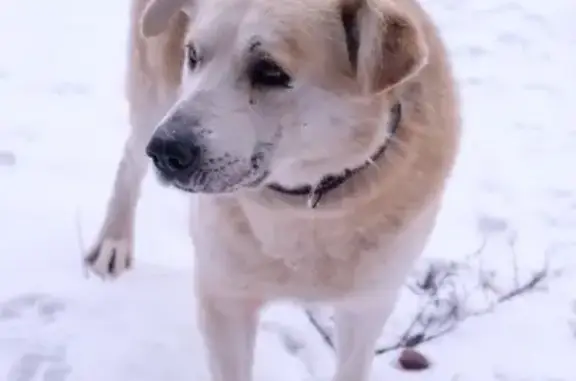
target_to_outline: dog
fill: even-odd
[[[131,130],[120,161],[101,231],[84,259],[91,272],[105,278],[115,278],[132,267],[134,219],[142,182],[151,161],[160,184],[195,195],[190,209],[190,234],[195,250],[195,294],[198,299],[198,319],[207,350],[209,367],[214,381],[249,381],[252,376],[253,352],[259,312],[264,304],[285,298],[305,303],[326,303],[334,307],[337,351],[335,381],[364,381],[369,378],[376,341],[392,311],[406,276],[425,246],[441,206],[444,192],[458,153],[461,126],[458,93],[446,50],[436,26],[416,0],[132,0],[126,94],[128,99]]]

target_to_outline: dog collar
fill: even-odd
[[[277,184],[271,184],[267,187],[279,193],[294,196],[308,196],[307,204],[309,208],[316,208],[323,196],[340,186],[371,163],[380,158],[388,146],[388,139],[370,158],[366,163],[358,167],[351,169],[345,169],[343,173],[339,175],[325,175],[322,179],[315,187],[311,185],[306,185],[295,188],[285,188]],[[398,102],[391,108],[391,120],[389,126],[389,131],[391,137],[395,134],[399,126],[402,114],[401,104]]]

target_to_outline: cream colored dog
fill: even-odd
[[[394,305],[399,290],[414,260],[419,256],[434,225],[444,188],[457,152],[460,125],[456,93],[445,50],[433,23],[414,0],[132,0],[130,51],[127,88],[132,129],[120,163],[103,228],[85,263],[102,277],[116,277],[132,265],[134,213],[150,156],[162,183],[197,195],[198,203],[191,213],[191,234],[195,248],[197,289],[201,326],[208,352],[214,381],[250,381],[258,311],[264,303],[283,298],[334,305],[338,355],[335,381],[365,381],[369,376],[375,343]]]

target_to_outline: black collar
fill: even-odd
[[[326,175],[315,188],[310,185],[301,186],[297,188],[287,189],[277,184],[271,184],[267,187],[277,192],[288,195],[297,196],[301,196],[308,195],[308,207],[315,208],[323,196],[327,193],[335,189],[341,185],[372,162],[376,161],[385,151],[388,146],[388,139],[370,158],[366,163],[359,167],[351,169],[345,169],[343,173],[339,175]],[[402,112],[401,104],[398,102],[391,108],[391,118],[389,126],[389,132],[392,137],[396,133],[401,120]]]

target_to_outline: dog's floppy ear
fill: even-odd
[[[141,31],[144,37],[148,37],[155,36],[161,33],[166,29],[171,18],[182,8],[186,1],[187,0],[150,0],[143,12],[140,22]]]
[[[398,9],[388,0],[343,0],[341,11],[342,21],[346,37],[346,44],[351,65],[355,72],[356,77],[365,90],[372,92],[381,92],[391,88],[414,76],[426,64],[428,56],[428,48],[421,31],[412,19]]]

